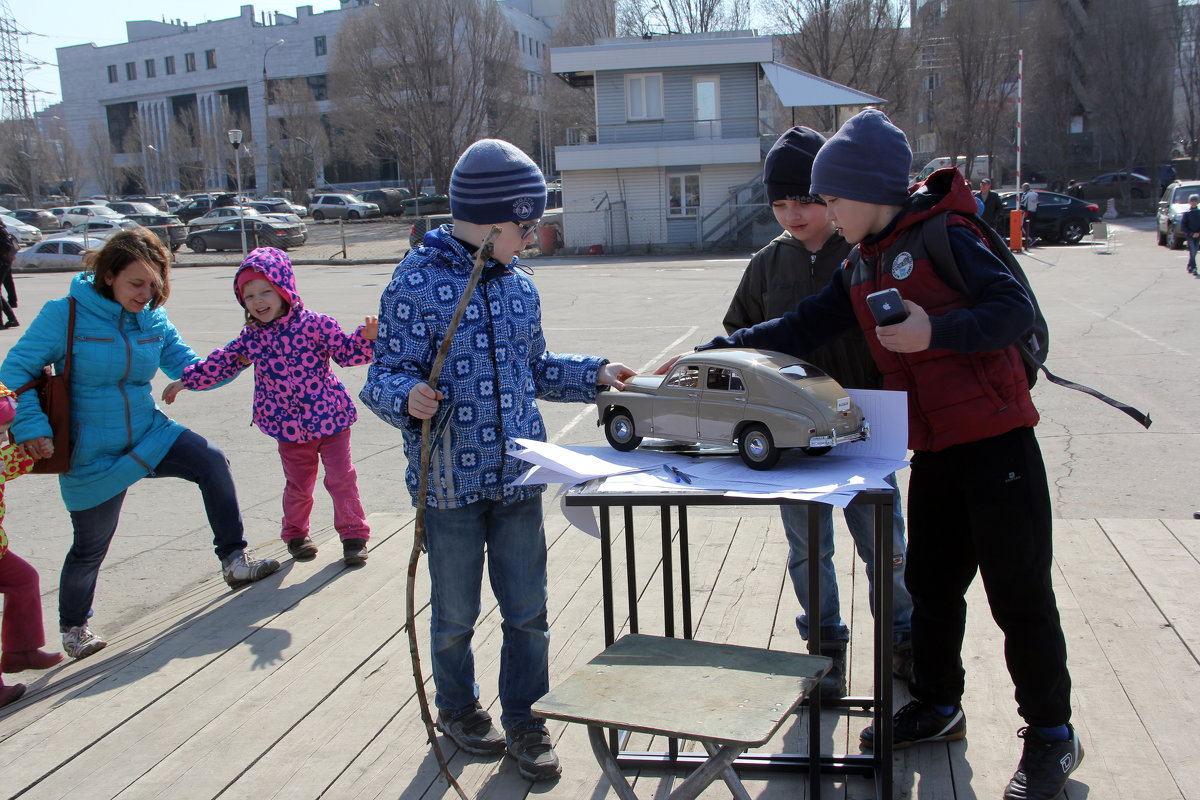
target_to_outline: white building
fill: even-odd
[[[192,25],[181,21],[127,21],[127,42],[101,47],[91,43],[59,48],[57,52],[63,98],[61,112],[66,129],[87,164],[95,163],[96,137],[106,137],[113,150],[112,164],[142,178],[152,191],[172,191],[181,187],[177,164],[162,162],[168,147],[171,122],[183,116],[197,119],[196,151],[230,154],[226,129],[240,126],[253,157],[253,176],[243,175],[243,184],[269,189],[268,166],[266,115],[279,113],[267,104],[268,82],[284,79],[306,79],[323,114],[330,110],[327,85],[330,55],[342,22],[372,3],[368,0],[343,0],[343,9],[314,13],[312,6],[298,6],[295,15],[255,11],[253,5],[244,5],[237,17]],[[554,23],[561,12],[563,0],[504,0],[501,5],[513,26],[528,71],[530,95],[541,95],[551,28],[534,13]],[[208,158],[202,181],[209,188],[223,188],[234,180],[216,165],[226,159]],[[102,191],[93,173],[77,182],[76,191],[80,196]],[[140,146],[130,144],[129,130],[140,125]]]

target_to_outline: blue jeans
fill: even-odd
[[[247,546],[243,536],[243,524],[233,479],[226,456],[219,448],[190,430],[184,430],[149,477],[177,477],[198,484],[214,539],[215,551],[219,559]],[[60,579],[59,610],[61,631],[85,624],[92,606],[99,571],[115,532],[127,490],[92,508],[70,512],[74,534],[73,544],[66,557]]]
[[[540,496],[507,505],[487,500],[452,509],[427,509],[425,540],[431,584],[431,655],[436,707],[452,712],[470,706],[478,699],[472,644],[475,623],[481,610],[481,586],[486,551],[490,584],[502,617],[502,642],[498,690],[502,708],[501,725],[510,732],[534,719],[530,706],[548,692],[549,631],[547,613],[546,545]]]
[[[849,630],[841,617],[838,587],[833,563],[834,543],[832,507],[827,505],[817,506],[783,505],[781,512],[789,547],[788,569],[797,598],[806,612],[809,601],[808,544],[808,515],[810,511],[819,514],[820,585],[821,635],[823,641],[849,641]],[[905,551],[905,530],[901,500],[894,473],[885,478],[893,490],[893,635],[895,641],[908,640],[911,634],[912,600],[904,583]],[[868,580],[870,606],[874,614],[874,505],[851,505],[844,508],[844,516],[860,557],[865,564]],[[809,629],[808,613],[803,613],[795,618],[801,636],[807,640]]]
[[[1196,268],[1196,256],[1198,247],[1200,247],[1200,240],[1189,234],[1185,240],[1187,244],[1189,252],[1189,257],[1187,267],[1190,271]]]

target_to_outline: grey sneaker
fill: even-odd
[[[487,711],[476,701],[474,705],[451,712],[444,709],[439,709],[435,726],[449,737],[463,750],[474,755],[497,755],[505,752],[506,742],[505,737],[495,728]]]
[[[900,750],[919,743],[959,740],[965,738],[966,732],[965,716],[961,707],[956,707],[951,715],[943,716],[931,705],[914,699],[893,714],[893,749]],[[864,749],[871,750],[874,744],[874,732],[873,725],[864,729],[860,734],[860,742]]]
[[[97,652],[106,646],[107,642],[94,634],[86,625],[71,627],[63,633],[63,648],[67,655],[76,659],[81,659]]]
[[[528,780],[536,782],[557,779],[561,774],[561,766],[546,727],[539,720],[510,732],[507,738],[507,751],[516,761],[521,775]]]
[[[272,559],[258,560],[254,555],[253,550],[247,549],[236,551],[225,558],[222,562],[222,575],[227,584],[234,589],[259,580],[275,572],[280,566],[279,562]]]

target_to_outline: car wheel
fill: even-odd
[[[1088,228],[1088,224],[1081,219],[1077,218],[1070,218],[1064,222],[1060,228],[1058,235],[1059,242],[1072,245],[1079,243],[1084,236]]]
[[[1157,235],[1157,242],[1158,246],[1168,246],[1168,238],[1166,233],[1160,230]]]
[[[610,411],[605,420],[605,434],[610,446],[619,451],[631,451],[638,447],[642,441],[642,437],[636,435],[633,421],[629,412],[623,408],[618,407]]]
[[[360,219],[361,216],[359,212],[352,210],[348,214],[348,218],[351,220],[355,220]]]
[[[323,212],[319,211],[314,211],[312,214],[312,218],[315,222],[319,222],[325,219]]]
[[[774,444],[773,437],[765,426],[755,423],[748,426],[742,430],[738,442],[739,453],[744,463],[752,469],[761,470],[769,469],[777,463],[781,453]]]
[[[192,239],[188,240],[187,245],[193,252],[200,253],[204,253],[207,249],[206,243],[202,237],[195,237]]]

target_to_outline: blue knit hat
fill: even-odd
[[[836,134],[827,141],[818,153],[813,163],[811,193],[879,205],[902,205],[908,201],[908,178],[912,163],[912,153],[904,133],[877,109],[868,108],[847,121]]]
[[[763,175],[768,201],[772,203],[783,199],[803,197],[810,194],[810,178],[814,157],[825,142],[825,138],[813,129],[797,125],[780,136],[765,157]]]
[[[495,139],[481,139],[463,151],[452,172],[449,191],[451,212],[454,219],[477,224],[488,224],[512,221],[524,222],[541,218],[546,204],[546,184],[540,169],[523,151],[508,142]]]

